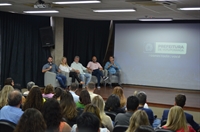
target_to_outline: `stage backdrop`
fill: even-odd
[[[193,22],[195,23],[125,23],[127,24],[117,23],[115,26],[115,44],[114,53],[117,61],[120,65],[122,69],[123,73],[122,82],[126,84],[132,84],[154,86],[168,87],[184,89],[189,89],[200,90],[200,23]]]
[[[108,41],[109,31],[110,21],[99,21],[89,20],[69,19],[65,18],[64,21],[64,56],[66,56],[68,60],[68,64],[71,65],[76,55],[80,56],[80,61],[85,67],[90,60],[91,60],[92,56],[96,55],[100,65],[101,63],[102,65],[105,54]]]
[[[22,87],[26,87],[27,82],[32,81],[36,82],[37,85],[42,86],[44,81],[42,72],[42,66],[47,62],[47,58],[50,54],[50,52],[49,48],[42,48],[42,45],[39,33],[39,28],[44,27],[50,26],[50,17],[31,16],[18,14],[14,14],[2,12],[0,12],[0,21],[1,43],[1,85],[3,85],[5,78],[10,77],[14,79],[15,83],[19,83]]]

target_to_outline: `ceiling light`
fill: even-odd
[[[22,11],[25,13],[34,13],[32,14],[37,13],[59,13],[59,11],[55,10],[39,10],[41,11],[37,10],[39,11]]]
[[[96,0],[92,0],[88,1],[68,1],[54,2],[51,3],[55,4],[87,4],[98,3],[102,3],[100,1]]]
[[[172,21],[172,19],[170,18],[140,18],[139,21]]]
[[[100,10],[93,10],[93,12],[105,13],[108,12],[135,12],[137,10],[133,9],[109,9],[103,10],[104,9]]]
[[[186,10],[184,11],[191,10],[200,10],[200,7],[189,7],[185,8],[177,8],[180,10]]]
[[[11,6],[13,4],[7,3],[0,3],[0,6]]]

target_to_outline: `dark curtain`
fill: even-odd
[[[50,26],[50,18],[48,17],[33,16],[25,15],[0,12],[0,21],[1,43],[1,51],[2,49],[1,56],[1,83],[3,87],[4,81],[7,77],[12,77],[15,82],[16,83],[21,84],[22,87],[26,87],[27,82],[32,81],[34,81],[37,85],[42,86],[43,86],[44,82],[44,76],[41,71],[42,71],[42,66],[47,62],[47,58],[50,54],[50,49],[48,48],[42,48],[42,45],[39,32],[39,28],[44,27]]]
[[[90,60],[91,60],[92,56],[96,56],[98,60],[98,62],[104,66],[102,62],[104,58],[108,41],[109,31],[110,21],[101,21],[87,20],[71,19],[66,19],[68,18],[64,19],[64,56],[67,56],[69,66],[73,61],[76,55],[80,56],[80,61],[85,67]]]

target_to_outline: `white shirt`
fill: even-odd
[[[61,65],[60,63],[59,68],[60,70],[65,72],[69,72],[68,73],[72,70],[72,68],[66,65]]]
[[[70,90],[69,92],[72,94],[75,104],[76,103],[79,101],[79,97],[78,94],[77,96],[75,92]]]
[[[76,132],[77,126],[77,124],[74,124],[72,127],[71,132]],[[106,128],[100,128],[100,132],[111,132]]]
[[[80,74],[83,74],[85,69],[86,70],[88,69],[85,67],[80,63],[73,62],[71,65],[71,69],[72,68],[76,70],[79,70]]]

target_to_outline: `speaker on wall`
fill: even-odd
[[[52,27],[43,27],[45,28],[40,28],[40,35],[42,42],[42,47],[49,47],[54,46],[54,39]]]

